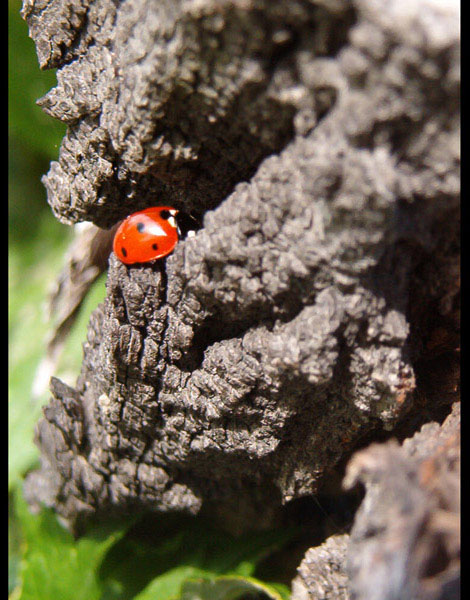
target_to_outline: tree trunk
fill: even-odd
[[[74,390],[53,379],[51,400],[38,427],[37,439],[42,452],[42,468],[28,477],[25,490],[31,503],[48,503],[76,528],[91,515],[149,509],[198,511],[209,508],[241,528],[268,525],[288,501],[314,494],[355,449],[390,432],[402,438],[432,419],[442,421],[457,398],[456,376],[459,317],[459,5],[428,0],[289,0],[128,0],[122,4],[107,0],[25,0],[23,9],[43,68],[57,67],[58,86],[40,101],[46,112],[69,124],[58,158],[44,179],[53,212],[64,223],[86,220],[108,228],[133,211],[152,205],[172,205],[199,218],[201,227],[195,236],[180,242],[167,260],[128,267],[110,255],[106,299],[90,320],[81,373]]]

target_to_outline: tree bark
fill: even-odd
[[[356,516],[351,534],[333,535],[323,544],[308,550],[298,569],[298,573],[292,584],[292,600],[319,600],[329,598],[340,600],[358,599],[362,600],[453,600],[459,598],[460,570],[460,403],[455,403],[452,412],[442,425],[430,423],[400,445],[393,441],[382,444],[374,444],[356,454],[350,462],[345,482],[348,488],[360,482],[365,485],[366,495]]]
[[[44,180],[52,210],[62,222],[88,221],[109,228],[132,211],[151,205],[173,205],[202,219],[196,236],[180,242],[171,256],[160,262],[127,267],[110,255],[106,299],[90,320],[81,373],[74,390],[53,379],[51,400],[38,427],[37,439],[42,452],[42,468],[28,477],[25,489],[31,504],[46,502],[75,526],[93,514],[142,510],[185,510],[195,513],[208,505],[242,527],[269,524],[282,504],[317,492],[328,473],[357,447],[405,425],[414,432],[424,421],[444,417],[457,397],[459,257],[459,15],[453,2],[440,5],[431,0],[280,1],[254,0],[128,1],[46,0],[23,4],[42,68],[57,67],[58,86],[40,101],[46,112],[69,124],[59,155]]]

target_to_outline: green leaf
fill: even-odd
[[[182,566],[171,570],[153,580],[141,593],[134,597],[134,600],[236,600],[242,597],[245,599],[251,597],[262,598],[268,600],[289,600],[289,591],[286,586],[278,584],[273,585],[264,583],[253,578],[234,576],[217,577],[206,571],[189,566]]]
[[[253,575],[258,563],[273,552],[281,548],[299,532],[289,529],[249,533],[236,537],[215,528],[211,522],[201,517],[189,517],[181,515],[169,514],[164,516],[149,516],[141,520],[108,554],[101,568],[100,577],[120,592],[106,598],[116,600],[157,598],[155,599],[179,598],[182,583],[189,578],[199,577],[208,578],[231,575],[245,578]]]
[[[289,590],[284,586],[277,586],[275,587],[252,578],[248,578],[232,576],[230,577],[219,577],[212,579],[195,579],[187,580],[182,587],[181,600],[234,600],[252,598],[263,598],[269,600],[288,600],[289,596]]]
[[[109,528],[100,529],[88,534],[77,540],[59,523],[55,515],[49,510],[44,510],[38,515],[31,514],[24,500],[18,494],[16,505],[19,519],[23,530],[25,549],[22,562],[20,576],[22,582],[18,600],[99,600],[103,592],[103,585],[97,576],[98,570],[104,556],[109,549],[124,534],[122,529],[109,534]]]
[[[180,598],[181,594],[181,589],[184,582],[191,578],[201,576],[208,575],[205,571],[192,566],[180,566],[168,571],[156,578],[140,593],[133,600],[175,600]]]

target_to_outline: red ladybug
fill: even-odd
[[[171,253],[179,240],[178,226],[175,218],[178,211],[171,207],[152,207],[132,214],[123,221],[117,230],[114,238],[113,249],[117,257],[125,264],[143,263],[152,261],[163,257]]]

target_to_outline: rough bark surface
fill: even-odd
[[[129,268],[110,256],[106,300],[91,317],[81,373],[74,390],[53,379],[51,401],[37,429],[43,464],[25,483],[30,503],[47,502],[73,524],[97,512],[145,509],[198,511],[209,504],[245,526],[267,523],[283,502],[315,493],[326,473],[367,435],[394,428],[407,415],[433,411],[439,403],[447,406],[456,398],[454,347],[458,323],[459,143],[459,35],[457,5],[430,0],[282,1],[243,0],[127,1],[50,0],[24,3],[24,11],[43,67],[58,67],[58,86],[40,102],[50,114],[70,124],[58,158],[44,179],[53,211],[64,223],[87,219],[107,227],[137,208],[164,203],[205,216],[196,236],[181,242],[168,260]],[[418,393],[426,383],[430,360],[439,360],[443,374],[430,394]]]
[[[405,441],[402,447],[392,441],[385,445],[375,445],[355,455],[349,466],[346,481],[348,486],[362,480],[366,487],[366,497],[356,516],[348,551],[347,569],[353,598],[372,600],[434,600],[455,599],[460,597],[460,406],[458,402],[441,428],[437,423],[427,424],[412,438]]]
[[[321,545],[308,550],[298,569],[298,573],[292,584],[292,600],[349,600],[350,596],[348,586],[348,580],[345,568],[346,555],[349,541],[349,534],[332,535]]]
[[[298,574],[292,585],[292,600],[413,600],[454,600],[459,598],[460,570],[460,404],[456,403],[451,414],[441,426],[435,422],[424,425],[420,431],[400,445],[393,440],[384,444],[374,444],[354,455],[347,468],[346,485],[351,486],[359,482],[365,484],[366,494],[357,515],[350,535],[332,535],[322,545],[309,549],[298,569]]]

